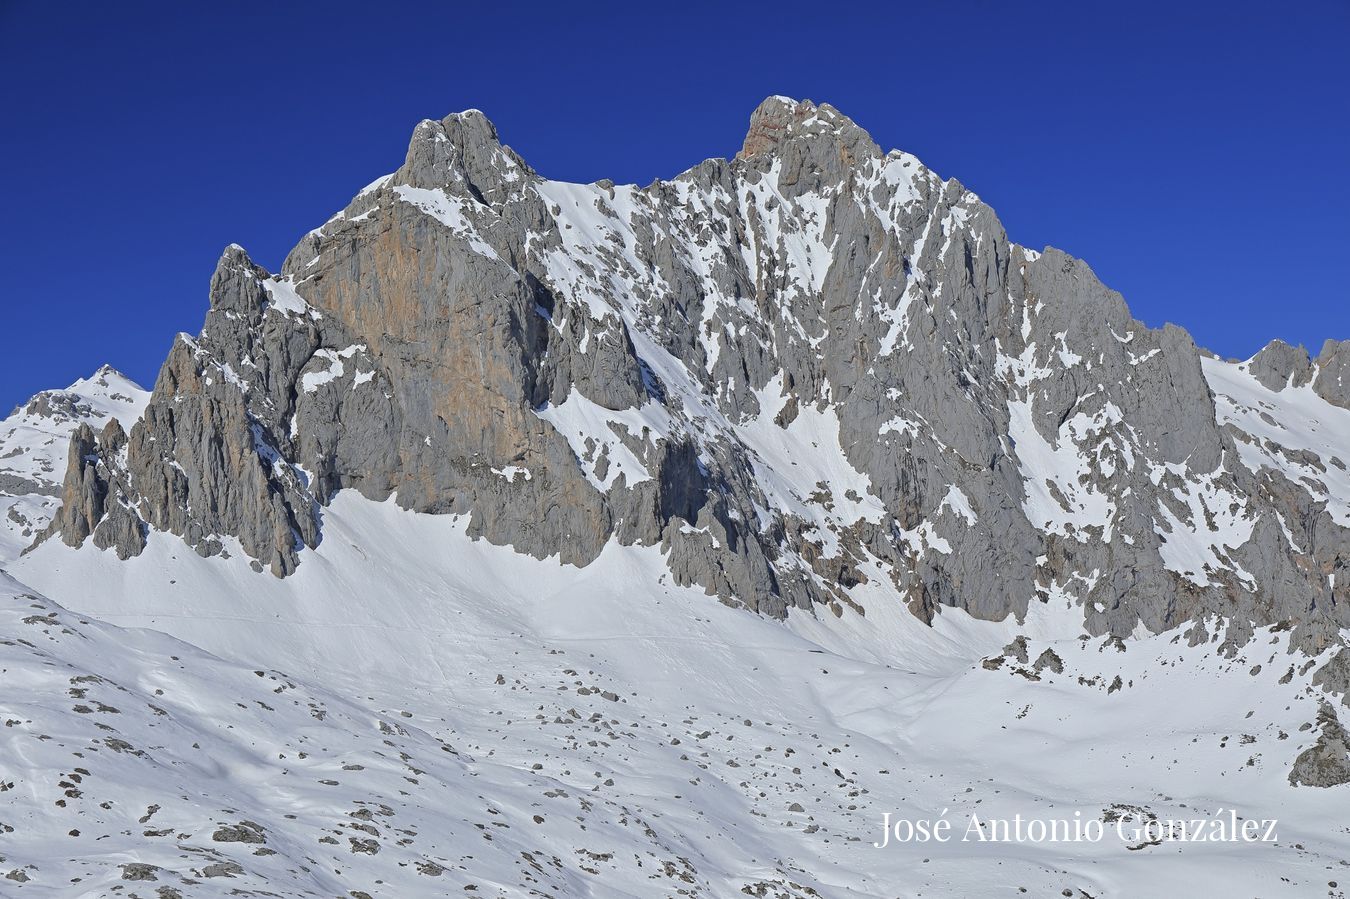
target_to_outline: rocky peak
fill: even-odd
[[[467,195],[486,204],[499,203],[516,192],[512,189],[521,182],[535,177],[534,171],[512,150],[501,143],[495,125],[479,110],[467,110],[449,115],[440,121],[422,120],[414,130],[403,167],[394,175],[393,183],[428,190],[443,189],[452,194]]]
[[[828,103],[816,104],[809,100],[798,101],[784,96],[771,96],[763,101],[751,115],[749,127],[739,157],[744,158],[780,152],[789,142],[803,138],[825,138],[854,158],[866,155],[880,155],[880,150],[868,133]]]
[[[261,313],[267,301],[267,296],[260,283],[265,274],[253,261],[243,247],[231,243],[222,253],[210,281],[209,300],[211,308],[242,315],[246,320],[255,320]]]
[[[26,416],[35,419],[47,419],[53,422],[73,422],[86,419],[102,420],[117,414],[124,419],[138,415],[146,400],[146,392],[120,371],[109,364],[104,364],[89,376],[78,380],[65,389],[40,391],[11,412],[11,419]]]
[[[112,378],[126,380],[126,376],[119,370],[109,364],[105,363],[98,368],[90,377],[88,380],[98,383],[106,384]]]
[[[1279,393],[1287,388],[1308,386],[1325,401],[1339,407],[1350,409],[1350,341],[1327,340],[1318,356],[1312,357],[1302,345],[1296,347],[1276,338],[1243,365],[1266,389]]]
[[[1282,340],[1276,338],[1249,360],[1248,369],[1264,387],[1278,392],[1288,386],[1300,386],[1306,383],[1311,373],[1311,362],[1307,350],[1302,346],[1294,347]]]

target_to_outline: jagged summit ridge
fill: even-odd
[[[782,96],[768,97],[752,114],[749,127],[739,157],[747,157],[778,152],[796,138],[811,136],[824,136],[839,142],[840,146],[855,157],[880,155],[880,149],[865,131],[828,103],[817,105],[808,100],[800,101]]]
[[[221,257],[202,334],[176,340],[144,416],[125,437],[80,447],[99,462],[68,474],[67,495],[104,492],[128,518],[118,552],[135,553],[134,526],[178,534],[205,555],[235,549],[284,576],[323,540],[321,508],[343,489],[424,512],[468,515],[471,535],[585,566],[610,542],[660,546],[678,583],[700,585],[727,601],[780,617],[790,608],[858,614],[853,587],[881,583],[924,620],[953,605],[985,618],[1024,614],[1031,601],[1079,604],[1087,630],[1122,635],[1187,625],[1191,641],[1209,640],[1213,620],[1228,621],[1227,646],[1245,641],[1253,623],[1292,622],[1309,646],[1334,641],[1345,624],[1347,537],[1329,486],[1311,487],[1293,467],[1308,449],[1244,454],[1242,406],[1269,386],[1238,371],[1220,411],[1210,384],[1220,375],[1181,328],[1146,329],[1084,264],[1052,248],[1038,254],[1009,242],[994,212],[956,180],[944,181],[907,153],[882,154],[868,135],[832,107],[770,97],[753,115],[742,153],[646,186],[549,182],[508,149],[479,112],[418,124],[402,167],[361,191],[343,211],[303,238],[274,275],[233,247]],[[75,544],[100,524],[69,504],[52,530]]]

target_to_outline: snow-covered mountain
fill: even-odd
[[[1091,634],[1156,633],[1213,615],[1226,619],[1225,647],[1241,646],[1255,625],[1291,622],[1299,644],[1315,651],[1335,641],[1350,619],[1335,577],[1350,549],[1324,478],[1287,477],[1288,456],[1239,452],[1240,435],[1219,418],[1197,347],[1180,328],[1148,329],[1081,263],[1053,250],[1031,252],[1009,242],[992,210],[955,180],[945,181],[903,152],[882,153],[862,130],[832,108],[771,97],[754,114],[742,153],[645,187],[552,183],[530,170],[477,111],[417,126],[403,167],[363,189],[347,208],[302,240],[274,277],[232,246],[219,261],[203,333],[176,341],[140,425],[81,444],[100,464],[71,472],[70,495],[109,495],[105,509],[67,501],[57,530],[73,546],[91,534],[124,555],[140,552],[145,528],[177,534],[208,555],[234,536],[248,557],[286,576],[322,541],[321,508],[343,488],[419,511],[470,515],[472,534],[534,556],[585,566],[609,543],[662,547],[676,581],[778,618],[789,608],[853,610],[856,585],[880,578],[925,620],[947,605],[997,619],[1062,594],[1077,600]],[[1350,346],[1332,343],[1316,363],[1271,351],[1257,368],[1288,373],[1331,415],[1350,404]]]
[[[1330,342],[1317,358],[1277,342],[1246,363],[1213,359],[1178,328],[1148,329],[1077,259],[1011,244],[988,206],[902,152],[885,153],[836,109],[774,97],[755,110],[742,152],[645,187],[553,183],[534,172],[475,110],[417,126],[404,164],[302,240],[275,275],[228,247],[214,275],[202,334],[179,335],[149,396],[111,371],[33,400],[0,427],[0,486],[13,508],[3,548],[8,789],[0,795],[0,867],[25,894],[227,895],[780,896],[1156,895],[1189,883],[1245,895],[1337,894],[1350,841],[1340,817],[1350,761],[1337,710],[1350,687],[1346,563],[1350,550],[1350,344]],[[924,843],[875,848],[884,814],[967,823],[972,816],[1120,820],[1223,817],[1280,820],[1272,843]]]
[[[48,525],[58,507],[73,433],[84,423],[99,428],[112,419],[130,423],[139,420],[150,394],[116,370],[105,365],[88,378],[79,380],[64,390],[51,390],[37,394],[0,423],[0,565],[18,555]]]

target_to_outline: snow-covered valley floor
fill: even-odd
[[[1121,642],[1078,638],[1081,612],[1036,604],[1026,622],[983,623],[948,609],[929,629],[880,589],[864,596],[867,615],[793,616],[785,627],[671,584],[658,550],[612,547],[583,570],[467,539],[464,522],[365,501],[347,492],[324,512],[324,542],[284,581],[251,571],[243,554],[203,560],[175,538],[155,533],[145,553],[124,563],[90,545],[75,551],[53,540],[6,564],[1,594],[0,894],[31,896],[739,896],[1337,896],[1350,877],[1350,827],[1342,789],[1292,788],[1286,778],[1293,759],[1312,742],[1318,703],[1305,656],[1287,654],[1283,635],[1263,632],[1232,661],[1170,633]],[[966,835],[971,818],[1130,819],[1132,808],[1162,819],[1278,819],[1276,842],[1171,842],[1132,849],[1108,822],[1101,842],[981,842]],[[951,821],[950,840],[876,846],[884,817]],[[1023,635],[1027,661],[1003,649]]]

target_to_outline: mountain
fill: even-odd
[[[232,245],[217,265],[202,333],[177,336],[149,397],[111,372],[34,400],[0,426],[14,534],[5,545],[6,669],[26,691],[4,736],[16,765],[0,807],[17,884],[96,892],[132,880],[169,894],[392,895],[984,895],[1012,884],[1038,895],[1141,895],[1202,878],[1213,890],[1299,896],[1338,878],[1347,847],[1339,816],[1350,765],[1339,709],[1350,687],[1346,561],[1350,556],[1350,343],[1329,342],[1318,357],[1277,342],[1246,362],[1217,360],[1177,327],[1145,328],[1080,260],[1011,243],[988,205],[903,152],[886,153],[835,108],[774,96],[754,111],[742,151],[645,187],[550,182],[512,151],[477,110],[418,125],[402,167],[368,186],[269,273]],[[1247,819],[1279,819],[1281,838],[1242,855],[1226,844],[913,844],[874,849],[882,816],[1083,815],[1102,821],[1222,816],[1232,809]]]
[[[418,511],[470,515],[470,533],[528,554],[585,566],[610,542],[662,546],[676,580],[777,618],[789,608],[851,607],[850,588],[868,579],[888,580],[914,613],[929,620],[943,605],[998,619],[1062,593],[1081,604],[1089,634],[1156,633],[1210,616],[1227,618],[1226,648],[1244,644],[1254,625],[1293,622],[1300,645],[1321,649],[1347,625],[1346,519],[1320,469],[1309,480],[1279,447],[1257,458],[1240,450],[1256,438],[1219,418],[1199,350],[1180,328],[1146,329],[1085,265],[1057,251],[1030,252],[1008,241],[993,212],[972,193],[901,153],[883,154],[860,128],[830,107],[771,97],[754,114],[742,153],[644,188],[548,182],[500,142],[492,125],[476,111],[417,126],[403,167],[362,191],[345,210],[303,239],[274,277],[232,246],[218,263],[203,333],[175,341],[141,422],[128,433],[83,438],[100,465],[72,471],[57,531],[75,546],[102,524],[120,554],[139,552],[143,527],[176,534],[207,555],[233,536],[247,556],[285,576],[322,540],[321,509],[342,488]],[[1333,344],[1316,364],[1274,347],[1254,360],[1256,383],[1311,390],[1344,434],[1349,348]],[[117,497],[101,517],[72,499],[92,491]]]
[[[9,560],[29,545],[48,524],[59,507],[72,435],[82,424],[100,428],[113,419],[130,423],[140,419],[150,394],[113,368],[105,365],[88,378],[77,381],[66,389],[40,392],[0,422],[0,560]]]

